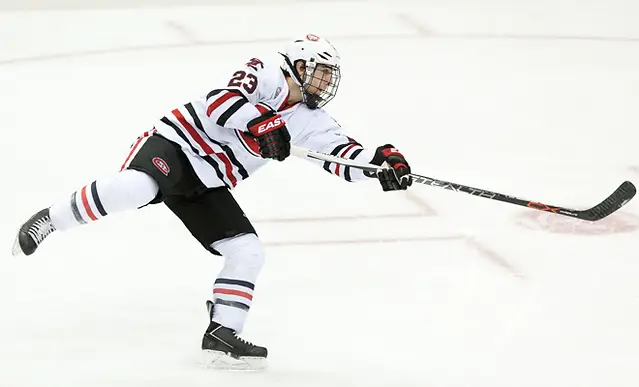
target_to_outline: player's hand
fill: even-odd
[[[247,128],[256,140],[258,144],[261,157],[281,161],[287,158],[290,154],[290,135],[283,119],[280,115],[272,111],[267,112],[256,118],[248,122]]]
[[[405,190],[412,184],[412,179],[409,175],[411,171],[410,167],[404,156],[395,148],[390,143],[377,148],[377,149],[371,164],[379,165],[383,168],[376,173],[376,175],[384,191]]]

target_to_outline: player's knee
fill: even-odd
[[[157,196],[159,189],[157,182],[146,173],[135,170],[126,169],[118,173],[110,179],[100,180],[97,185],[97,193],[100,198],[103,205],[108,213],[136,208],[146,205],[150,202]]]
[[[248,233],[218,241],[212,244],[212,247],[225,257],[227,266],[239,266],[249,268],[258,269],[262,267],[265,261],[265,256],[263,244],[256,235],[252,233]]]
[[[120,173],[124,174],[124,178],[132,180],[131,186],[135,188],[129,192],[130,197],[134,198],[135,201],[141,205],[147,204],[155,198],[159,191],[159,186],[155,179],[150,176],[146,173],[134,170],[125,170]]]

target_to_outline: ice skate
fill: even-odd
[[[46,237],[56,230],[51,221],[49,214],[49,209],[45,208],[35,214],[21,226],[14,243],[12,252],[14,256],[25,255],[30,255],[34,253],[38,247]]]
[[[223,326],[215,322],[211,321],[204,335],[202,342],[202,347],[204,363],[204,368],[210,368],[226,370],[249,371],[257,371],[266,368],[267,364],[267,349],[263,347],[257,346],[240,338],[234,330]],[[209,315],[211,318],[213,307],[213,303],[208,300]]]

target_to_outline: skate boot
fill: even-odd
[[[255,371],[264,369],[267,365],[267,349],[263,347],[257,346],[240,338],[234,330],[223,326],[215,322],[211,321],[204,335],[202,342],[202,347],[204,359],[204,368],[210,368],[228,370]],[[209,310],[209,316],[212,320],[213,306],[212,301],[207,301],[207,306]]]
[[[18,256],[22,254],[27,255],[33,254],[38,247],[47,236],[56,230],[51,221],[49,214],[49,209],[45,208],[34,215],[22,225],[15,240],[12,252],[14,256]]]

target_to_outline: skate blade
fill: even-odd
[[[17,257],[21,255],[24,255],[24,253],[20,246],[19,239],[19,234],[17,234],[15,239],[12,250],[12,255],[15,257]]]
[[[223,352],[208,350],[203,350],[203,368],[208,369],[213,369],[231,371],[259,371],[264,370],[267,366],[267,358],[245,357],[235,358]]]

